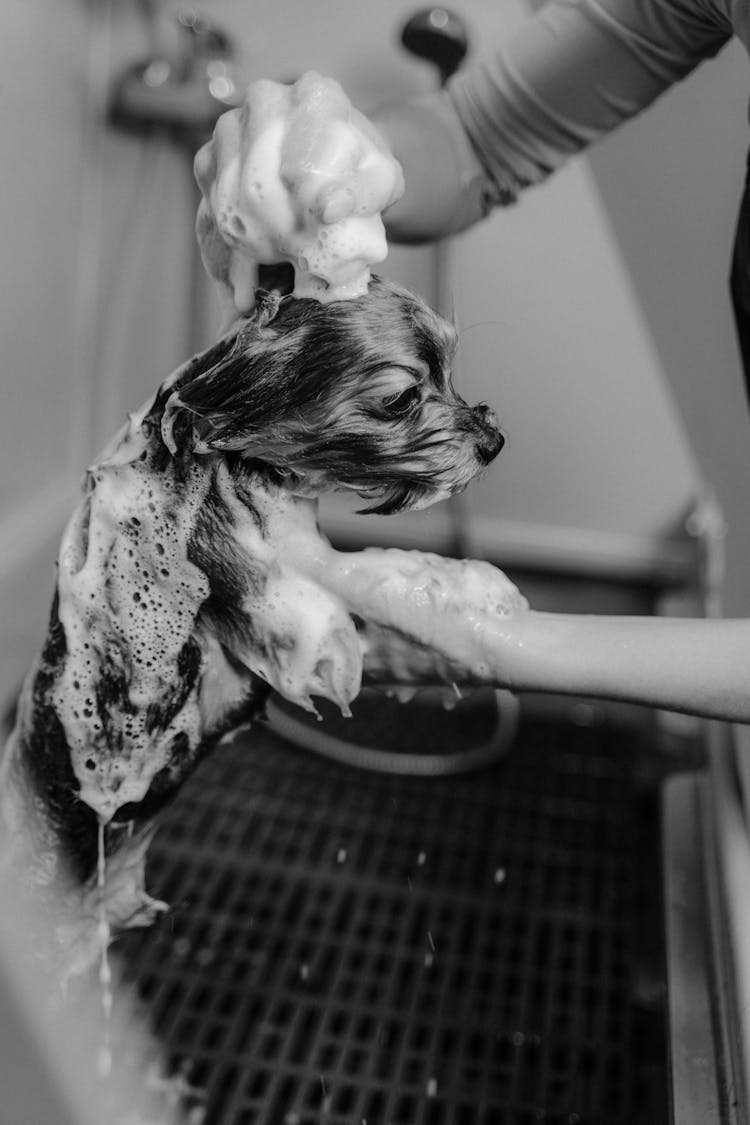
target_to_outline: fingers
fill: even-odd
[[[311,72],[290,87],[263,79],[249,86],[244,107],[226,113],[217,123],[212,141],[201,149],[195,158],[195,175],[204,196],[197,231],[208,273],[233,291],[235,305],[240,312],[252,303],[252,272],[248,264],[290,262],[295,270],[294,295],[326,301],[357,297],[367,292],[371,266],[387,257],[387,244],[381,214],[403,191],[403,173],[377,129],[351,103],[336,82]]]
[[[343,181],[336,180],[326,185],[319,193],[317,204],[317,216],[327,226],[354,216],[367,216],[381,213],[401,196],[403,189],[403,175],[399,166],[389,165],[387,177],[372,161],[366,160]]]
[[[350,187],[344,187],[337,185],[333,185],[322,192],[318,204],[318,216],[323,223],[328,225],[336,223],[350,217],[354,212],[357,206],[357,201],[354,189]]]

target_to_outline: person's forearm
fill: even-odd
[[[403,166],[406,185],[404,196],[383,216],[391,241],[427,241],[460,231],[483,217],[493,206],[510,203],[526,186],[540,182],[572,156],[644,109],[660,94],[721,48],[733,33],[724,13],[709,2],[701,6],[682,0],[551,0],[512,38],[453,77],[446,90],[425,99],[388,107],[371,114]]]
[[[534,611],[490,626],[487,634],[498,633],[494,640],[500,665],[508,669],[507,679],[514,690],[546,691],[631,702],[731,721],[750,722],[750,620],[720,620],[555,614]]]
[[[725,16],[709,3],[702,5],[681,0],[551,0],[510,40],[480,62],[457,74],[449,86],[450,96],[468,136],[494,181],[508,193],[542,180],[570,157],[645,109],[658,96],[722,46],[732,34]]]

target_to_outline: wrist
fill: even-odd
[[[426,98],[383,106],[371,115],[372,122],[381,132],[404,172],[405,190],[401,198],[385,211],[383,216],[389,241],[415,243],[434,241],[465,229],[485,216],[494,202],[486,173],[478,160],[446,95],[441,92]]]

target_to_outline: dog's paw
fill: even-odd
[[[314,696],[326,698],[339,707],[343,714],[349,714],[349,705],[360,691],[362,671],[362,655],[360,643],[354,623],[340,599],[324,590],[315,581],[280,570],[269,578],[262,597],[244,606],[253,624],[252,648],[246,655],[247,666],[262,677],[283,697],[307,710],[315,712]]]

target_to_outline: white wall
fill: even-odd
[[[107,0],[92,5],[79,0],[12,0],[4,11],[0,53],[0,136],[3,154],[3,206],[0,210],[0,335],[3,351],[0,421],[0,701],[8,698],[42,636],[54,580],[54,563],[61,524],[71,509],[81,474],[98,446],[185,353],[192,250],[193,193],[185,155],[161,143],[114,135],[106,124],[106,104],[112,77],[123,61],[147,50],[143,30],[130,4]]]
[[[0,212],[3,252],[0,268],[0,336],[2,344],[0,435],[0,698],[4,701],[29,652],[28,632],[41,629],[52,587],[53,538],[57,530],[59,512],[70,502],[70,475],[85,403],[79,391],[80,337],[73,327],[82,321],[82,295],[78,284],[81,253],[79,205],[84,187],[88,119],[81,89],[86,75],[87,18],[84,9],[69,3],[33,5],[14,0],[4,12],[4,28],[0,43],[0,70],[4,77],[0,99],[0,135],[3,153],[3,206]]]
[[[750,414],[736,343],[727,283],[732,244],[750,137],[747,100],[750,93],[750,60],[737,40],[638,119],[630,123],[591,154],[591,163],[624,263],[629,272],[663,370],[702,471],[719,496],[728,523],[726,612],[749,613],[750,607]]]

